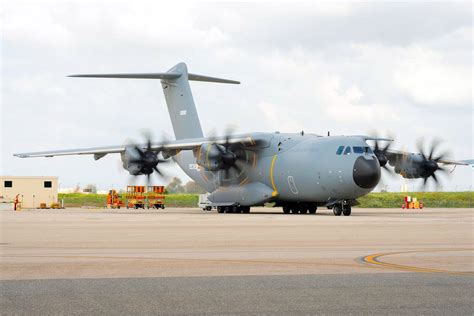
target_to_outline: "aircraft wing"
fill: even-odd
[[[97,160],[108,154],[119,153],[123,153],[128,145],[120,145],[114,146],[99,147],[58,150],[34,152],[16,153],[12,155],[22,158],[47,157],[74,155],[94,155],[94,159]],[[208,143],[213,143],[222,144],[226,142],[225,137],[219,137],[217,138],[197,138],[171,141],[167,142],[155,142],[151,144],[152,149],[159,151],[170,151],[191,150],[197,148],[203,144]],[[255,138],[254,136],[247,136],[237,135],[235,136],[231,136],[228,141],[232,144],[240,144],[246,147],[258,146],[264,139]],[[143,149],[147,149],[147,144],[138,144],[137,146]]]
[[[414,153],[402,151],[390,149],[388,149],[386,153],[386,156],[390,163],[396,163],[396,162],[404,160],[406,156],[413,155],[413,154]],[[443,164],[450,165],[469,165],[468,161],[463,160],[459,161],[445,158],[441,159],[439,159],[438,162]]]

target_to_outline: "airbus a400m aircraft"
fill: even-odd
[[[351,215],[351,206],[357,204],[356,199],[371,192],[379,182],[382,168],[394,167],[395,172],[406,178],[423,178],[425,183],[431,177],[437,182],[436,173],[447,171],[440,165],[468,165],[463,161],[456,161],[434,155],[435,145],[427,155],[420,149],[420,153],[410,153],[389,149],[390,139],[367,136],[324,136],[302,133],[254,133],[216,137],[204,137],[188,80],[235,84],[240,82],[188,73],[185,63],[180,63],[164,73],[101,74],[74,75],[70,77],[160,79],[176,140],[168,142],[153,142],[149,140],[142,144],[14,154],[19,157],[45,157],[90,154],[97,160],[108,154],[120,154],[124,168],[132,175],[150,175],[155,172],[160,174],[160,164],[172,159],[197,183],[211,193],[209,199],[219,212],[237,212],[248,213],[251,207],[270,202],[283,207],[284,213],[315,213],[318,206],[332,208],[335,215]],[[375,141],[374,148],[367,144],[368,140]],[[378,143],[382,141],[387,143],[383,148]]]

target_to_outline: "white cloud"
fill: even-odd
[[[398,66],[393,75],[396,83],[402,90],[410,95],[418,103],[426,105],[441,105],[449,107],[457,107],[472,104],[472,69],[463,64],[450,63],[445,59],[441,53],[422,47],[414,47],[403,53],[402,58],[399,62]]]

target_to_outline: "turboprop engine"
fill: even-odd
[[[244,150],[235,146],[232,146],[227,142],[223,144],[209,143],[203,144],[198,151],[197,164],[206,170],[213,171],[223,170],[227,172],[232,169],[239,173],[247,162],[247,156]]]
[[[143,158],[134,146],[127,146],[124,151],[121,155],[122,164],[124,169],[128,171],[132,175],[145,175],[153,173],[153,167],[156,167],[158,158],[156,153],[144,153]]]
[[[161,151],[163,154],[163,148],[152,147],[151,137],[148,136],[146,146],[142,144],[135,144],[129,145],[125,147],[125,151],[121,153],[121,157],[123,168],[129,172],[130,174],[135,176],[142,175],[147,175],[148,181],[149,181],[150,175],[155,172],[162,177],[162,172],[158,169],[158,165],[162,163],[167,163],[169,160],[161,159],[157,156]]]

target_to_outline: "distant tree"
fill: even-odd
[[[84,189],[84,192],[87,192],[95,194],[97,193],[97,189],[96,185],[92,184],[88,184]]]
[[[184,188],[182,185],[182,181],[178,177],[174,177],[171,181],[166,187],[166,191],[170,193],[182,193],[184,192]]]
[[[206,190],[199,186],[196,182],[192,181],[190,181],[186,183],[184,187],[184,191],[185,193],[194,194],[201,194],[206,192]]]
[[[76,193],[80,193],[81,192],[80,185],[81,184],[77,183],[76,187],[75,187],[73,192]]]

